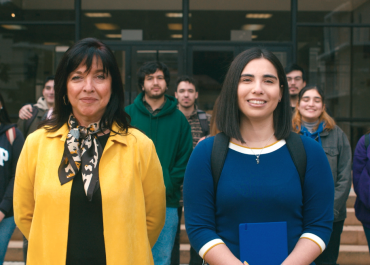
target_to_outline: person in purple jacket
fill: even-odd
[[[353,184],[354,190],[357,196],[354,208],[357,219],[362,223],[369,247],[370,251],[370,166],[369,159],[370,155],[369,148],[366,147],[365,142],[365,135],[360,138],[357,144],[354,154],[353,159]]]

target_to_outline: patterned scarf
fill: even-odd
[[[87,128],[78,125],[76,118],[71,114],[69,118],[68,123],[70,130],[66,138],[63,157],[58,171],[59,179],[62,185],[72,180],[79,171],[82,165],[82,176],[85,192],[90,202],[93,196],[94,191],[98,188],[99,182],[99,163],[103,150],[97,138],[97,133],[100,132],[99,122],[90,124]]]
[[[302,126],[301,127],[301,132],[302,134],[311,138],[315,140],[316,140],[316,137],[318,142],[319,142],[321,146],[322,144],[320,136],[320,133],[323,132],[324,128],[324,122],[321,122],[318,127],[318,128],[315,132],[311,133],[310,133],[306,127]]]

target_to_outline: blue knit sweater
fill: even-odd
[[[273,222],[286,221],[288,230],[288,254],[292,251],[301,236],[315,241],[323,251],[330,238],[333,220],[333,211],[334,189],[332,173],[326,156],[321,146],[314,140],[301,136],[307,155],[307,167],[303,189],[303,196],[299,176],[286,145],[284,139],[264,149],[260,158],[260,163],[256,164],[256,158],[251,149],[243,147],[230,143],[228,152],[221,176],[218,184],[216,205],[214,201],[214,190],[210,164],[210,160],[214,136],[203,141],[194,149],[186,170],[184,184],[185,223],[191,244],[203,257],[215,244],[224,243],[238,259],[239,255],[239,223]],[[254,153],[259,154],[260,149],[254,149]]]

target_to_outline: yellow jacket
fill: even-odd
[[[154,264],[151,251],[164,225],[166,205],[162,169],[152,141],[142,133],[135,129],[129,129],[129,133],[125,135],[115,135],[111,132],[103,152],[99,166],[99,176],[102,200],[103,223],[107,265],[128,264]],[[48,132],[44,129],[40,129],[28,136],[18,161],[15,180],[14,197],[14,215],[16,224],[29,241],[27,265],[39,264],[52,265],[66,265],[66,259],[70,205],[71,181],[61,186],[58,176],[58,168],[61,161],[68,129],[67,124],[55,132]],[[118,131],[117,125],[113,125],[113,130]]]

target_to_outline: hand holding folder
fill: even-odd
[[[240,258],[244,265],[279,265],[285,260],[288,255],[287,232],[287,226],[286,222],[270,222],[268,223],[244,223],[239,225],[239,236],[240,254]]]

